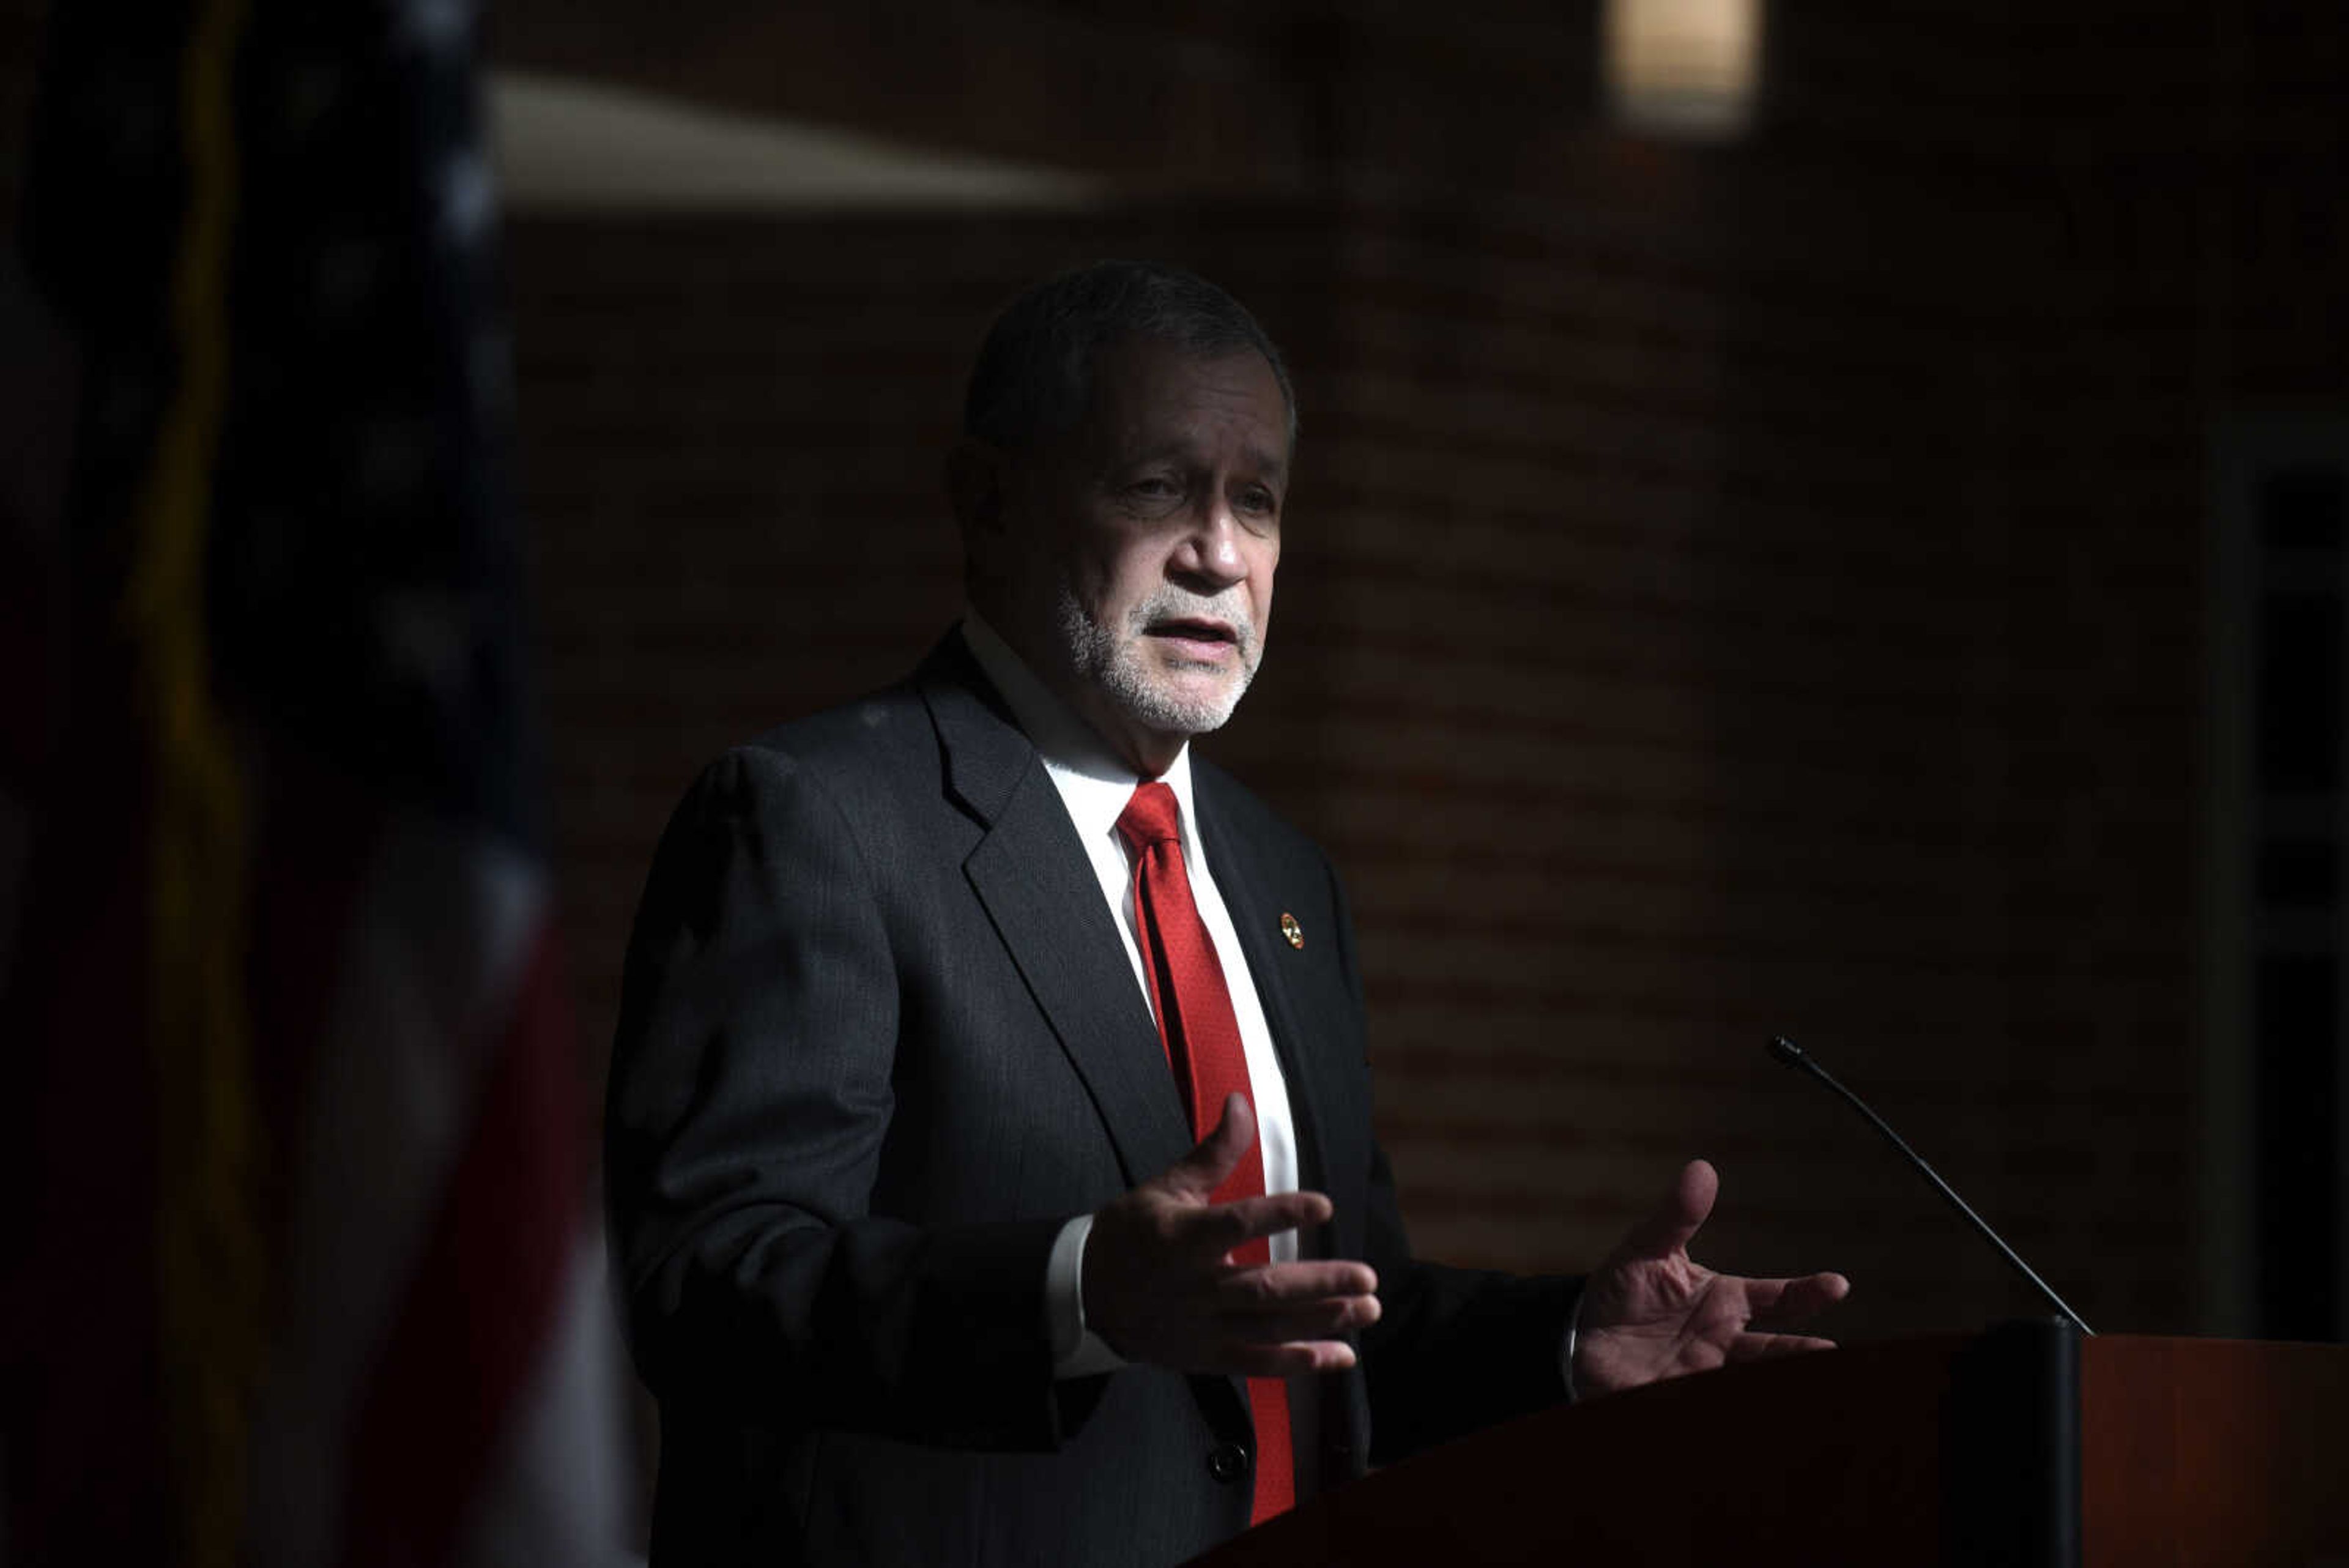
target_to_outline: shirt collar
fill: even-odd
[[[1019,726],[1037,748],[1080,833],[1087,840],[1112,833],[1140,778],[1067,703],[1052,691],[975,609],[965,608],[962,625],[965,640],[983,671],[1003,698]],[[1173,789],[1180,808],[1186,863],[1198,864],[1198,840],[1187,740],[1160,780]]]

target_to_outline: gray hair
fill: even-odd
[[[1216,285],[1185,271],[1154,263],[1111,260],[1064,272],[1030,288],[1003,309],[982,344],[967,389],[963,432],[1008,452],[1075,427],[1091,403],[1093,364],[1103,350],[1131,338],[1161,339],[1198,357],[1215,357],[1252,348],[1268,360],[1283,396],[1291,443],[1298,429],[1294,392],[1280,353],[1245,306]]]

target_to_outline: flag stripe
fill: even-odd
[[[362,1407],[354,1438],[345,1562],[355,1568],[447,1561],[513,1416],[517,1397],[551,1330],[565,1270],[578,1240],[574,1226],[562,1220],[579,1208],[581,1107],[573,1061],[575,1043],[551,932],[543,923],[518,992],[514,1012],[438,1217]]]
[[[438,1226],[512,1025],[545,914],[542,876],[532,863],[457,823],[356,799],[344,804],[344,833],[365,850],[347,919],[330,925],[334,955],[323,1023],[304,1036],[309,1054],[297,1129],[284,1148],[288,1202],[278,1270],[271,1372],[254,1417],[255,1493],[270,1501],[249,1522],[250,1560],[260,1568],[307,1568],[335,1560],[344,1535],[356,1469],[349,1443]],[[299,951],[277,955],[270,967],[282,977]],[[304,851],[302,835],[278,839],[280,851]],[[554,1220],[568,1229],[579,1210],[575,1199]],[[470,1377],[470,1368],[450,1366],[437,1376]]]

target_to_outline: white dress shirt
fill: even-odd
[[[1148,1006],[1149,988],[1137,940],[1131,857],[1115,825],[1141,779],[1113,755],[1100,736],[1042,682],[975,611],[965,610],[962,631],[972,652],[1039,753],[1086,850],[1127,952],[1137,988]],[[1226,977],[1247,1064],[1267,1193],[1295,1191],[1299,1183],[1295,1130],[1286,1088],[1263,1010],[1229,915],[1208,867],[1194,798],[1187,743],[1162,777],[1178,802],[1183,851],[1194,899]],[[1092,1215],[1071,1219],[1060,1232],[1048,1264],[1046,1301],[1056,1376],[1069,1378],[1122,1366],[1115,1353],[1084,1326],[1081,1268]],[[1270,1237],[1270,1254],[1277,1262],[1295,1260],[1298,1236],[1292,1230]]]

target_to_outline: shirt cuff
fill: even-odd
[[[1128,1364],[1085,1325],[1082,1299],[1082,1260],[1093,1217],[1089,1213],[1071,1218],[1061,1230],[1049,1254],[1045,1294],[1049,1340],[1053,1353],[1055,1378],[1069,1379],[1110,1372]]]

